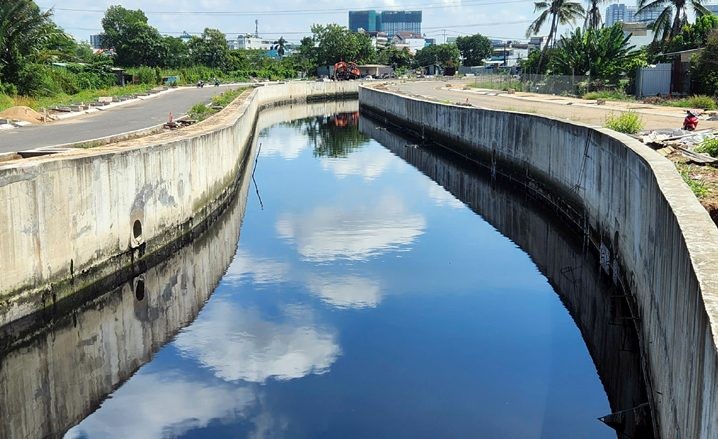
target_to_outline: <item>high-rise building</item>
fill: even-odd
[[[631,22],[636,12],[636,8],[629,7],[624,4],[611,4],[606,8],[605,17],[605,26],[609,27],[618,22]]]
[[[360,28],[368,32],[386,32],[391,39],[397,32],[410,32],[416,34],[421,34],[422,11],[384,11],[380,13],[374,10],[368,10],[366,11],[349,11],[349,30],[357,32]]]
[[[662,11],[662,8],[657,8],[653,10],[649,10],[638,12],[638,7],[633,7],[622,4],[611,4],[606,8],[605,21],[605,26],[611,26],[617,22],[623,22],[632,23],[636,22],[641,23],[651,23],[655,21]]]
[[[90,35],[90,46],[94,49],[100,49],[102,46],[102,35],[100,34],[94,34]]]
[[[399,32],[408,32],[416,34],[421,34],[422,11],[383,11],[381,14],[381,30],[387,33],[390,37]]]
[[[644,12],[638,12],[634,13],[632,21],[642,23],[653,23],[660,15],[663,9],[664,8],[655,8],[657,9],[642,11]]]
[[[377,21],[378,15],[375,10],[369,10],[365,11],[349,11],[349,30],[356,32],[362,29],[368,32],[375,32],[380,31]]]

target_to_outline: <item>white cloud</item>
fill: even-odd
[[[375,150],[365,148],[352,152],[348,158],[322,158],[321,163],[322,168],[333,172],[337,177],[342,178],[354,175],[362,176],[365,180],[373,180],[384,172],[393,163],[399,163],[394,156],[385,151],[378,152]]]
[[[438,206],[444,206],[458,209],[464,207],[464,204],[448,191],[444,188],[432,180],[428,178],[424,180],[427,182],[427,192],[430,199]]]
[[[101,408],[67,433],[65,438],[76,438],[83,437],[111,439],[115,438],[152,439],[162,437],[177,437],[191,429],[205,427],[211,422],[217,420],[229,421],[243,416],[244,411],[256,404],[256,398],[251,389],[234,386],[226,383],[212,384],[187,378],[178,371],[158,373],[140,373],[134,376],[103,403]]]
[[[338,308],[374,308],[381,302],[381,288],[379,282],[369,279],[357,276],[349,275],[343,276],[312,276],[308,282],[308,287],[313,293],[317,295],[324,301]]]
[[[229,381],[241,380],[261,383],[270,378],[285,380],[299,378],[309,374],[321,374],[327,371],[341,353],[334,333],[318,326],[306,308],[287,308],[283,315],[283,321],[266,321],[256,309],[247,309],[225,300],[215,299],[206,309],[200,319],[177,337],[175,344],[186,357],[194,358],[220,378]]]
[[[223,280],[229,282],[238,282],[245,279],[250,280],[256,284],[267,284],[284,282],[289,281],[289,277],[291,268],[290,264],[269,258],[264,258],[251,255],[247,252],[239,249],[234,259],[228,268]]]
[[[336,207],[320,207],[304,214],[282,214],[277,221],[276,228],[279,236],[295,244],[300,255],[307,260],[318,262],[325,262],[337,259],[364,260],[387,251],[406,248],[419,236],[423,234],[426,224],[425,219],[419,214],[408,212],[400,198],[385,195],[372,206],[358,205],[346,210]]]
[[[287,160],[292,160],[297,158],[303,151],[309,147],[308,141],[305,137],[298,134],[296,128],[279,125],[273,128],[270,136],[265,136],[258,138],[261,145],[261,156],[279,156]]]

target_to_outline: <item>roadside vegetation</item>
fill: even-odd
[[[643,127],[643,121],[639,114],[633,111],[629,111],[618,114],[611,114],[607,116],[603,127],[605,127],[621,133],[632,134],[638,133]]]
[[[232,102],[246,90],[246,87],[240,87],[240,88],[229,90],[213,97],[212,98],[210,103],[200,103],[196,104],[189,110],[188,115],[190,118],[198,122],[204,120],[220,111]]]
[[[702,199],[709,195],[709,190],[706,184],[702,180],[698,178],[694,178],[691,172],[691,167],[684,163],[676,163],[676,168],[686,184],[687,184],[697,198]]]

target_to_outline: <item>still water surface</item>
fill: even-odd
[[[356,114],[317,117],[275,125],[261,132],[254,186],[250,190],[236,254],[213,294],[195,320],[101,404],[100,408],[67,433],[69,438],[244,437],[335,438],[432,438],[455,437],[512,438],[616,438],[615,433],[596,419],[611,412],[606,394],[580,332],[545,276],[521,249],[434,181],[358,130]]]

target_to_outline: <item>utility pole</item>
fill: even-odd
[[[255,19],[255,37],[258,38],[259,38],[258,29],[258,19]]]
[[[443,41],[445,45],[447,41],[446,33],[446,29],[443,29],[443,38],[444,36]]]

